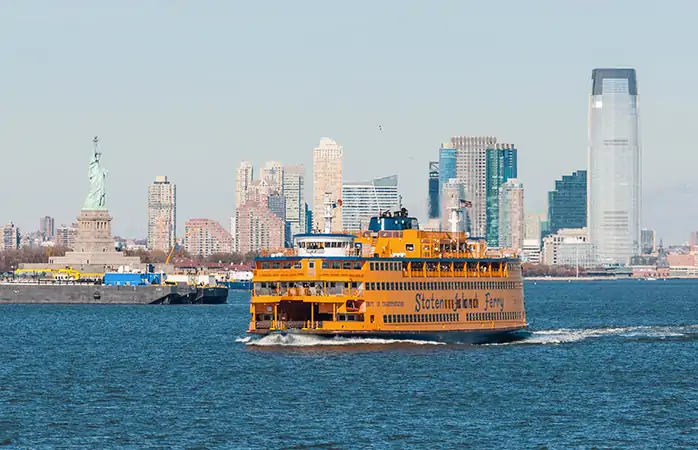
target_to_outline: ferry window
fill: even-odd
[[[378,263],[378,265],[379,269],[377,270],[382,270],[380,271],[384,270],[384,264],[385,263],[382,262]]]
[[[293,266],[294,269],[301,269],[302,267],[302,263],[299,261],[298,261],[294,263]]]
[[[309,261],[308,265],[310,269],[313,269],[315,266],[315,262],[311,260],[312,261]]]
[[[370,284],[370,290],[376,290],[376,283],[372,282]]]
[[[390,282],[390,286],[389,290],[396,290],[395,282]]]
[[[384,323],[388,323],[388,317],[385,315],[383,315],[383,321]]]
[[[268,269],[270,268],[270,264],[267,262],[263,262],[261,266],[262,269]]]
[[[358,289],[358,282],[352,282],[351,285],[351,287],[356,289],[357,287]]]
[[[371,271],[375,270],[375,263],[371,262],[370,265],[370,269]]]
[[[323,261],[322,264],[322,269],[328,269],[330,268],[330,264],[329,261]]]
[[[406,244],[406,251],[410,252],[413,251],[414,251],[414,244]]]
[[[280,267],[280,263],[278,262],[273,262],[272,264],[272,268],[275,269],[279,269]]]
[[[289,261],[287,262],[283,262],[282,264],[282,268],[285,269],[290,269],[292,267],[292,263]]]
[[[361,270],[362,268],[362,262],[355,262],[354,265],[354,269],[357,270]]]
[[[343,262],[342,265],[342,269],[347,270],[351,269],[352,268],[352,264],[349,262]]]
[[[380,290],[386,290],[386,283],[384,282],[380,282]]]

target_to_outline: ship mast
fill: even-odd
[[[451,197],[451,205],[447,209],[449,210],[450,216],[449,222],[451,223],[451,232],[456,233],[460,232],[460,212],[459,201],[454,194]]]
[[[333,210],[334,206],[331,200],[329,192],[325,192],[324,199],[324,228],[323,233],[328,234],[332,234],[332,228]]]

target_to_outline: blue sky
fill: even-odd
[[[257,167],[267,160],[305,164],[310,177],[312,149],[324,135],[344,146],[346,181],[398,173],[405,205],[420,216],[425,215],[428,160],[435,159],[439,144],[454,135],[494,135],[519,147],[519,165],[528,211],[542,210],[556,177],[587,166],[587,108],[591,71],[594,67],[634,67],[638,74],[644,173],[644,226],[657,229],[666,242],[682,242],[698,224],[694,185],[698,154],[694,149],[695,49],[698,2],[682,1],[648,2],[590,0],[585,2],[535,1],[293,1],[198,1],[5,1],[0,4],[0,143],[2,154],[0,222],[15,221],[23,229],[37,229],[39,216],[52,215],[61,223],[73,221],[87,194],[87,167],[93,134],[101,137],[104,164],[109,171],[107,202],[117,235],[146,235],[146,185],[157,175],[167,175],[177,184],[179,226],[189,217],[211,217],[227,225],[234,206],[234,170],[241,159],[250,159]]]

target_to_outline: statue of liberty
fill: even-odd
[[[98,139],[96,135],[93,140],[94,146],[94,153],[89,165],[89,173],[90,189],[86,200],[84,204],[83,210],[106,210],[106,182],[107,170],[102,168],[100,164],[101,154],[97,151]]]

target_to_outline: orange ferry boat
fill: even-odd
[[[419,230],[417,219],[409,217],[405,207],[393,213],[387,212],[371,219],[368,230],[351,234],[331,234],[332,206],[325,205],[325,233],[294,235],[294,248],[264,254],[256,259],[253,275],[254,286],[250,306],[251,320],[248,333],[261,335],[294,333],[332,337],[341,336],[431,340],[466,343],[508,342],[529,336],[524,306],[523,283],[520,261],[513,252],[488,250],[484,239],[473,239],[463,232],[431,232]],[[452,229],[458,229],[458,212],[452,207]]]

